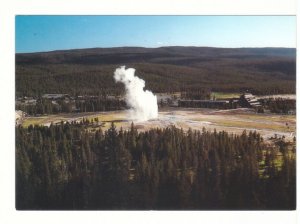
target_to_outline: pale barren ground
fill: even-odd
[[[296,127],[296,115],[258,114],[252,110],[243,108],[231,110],[221,110],[198,108],[194,109],[190,108],[168,108],[160,111],[158,119],[142,122],[133,121],[139,131],[147,130],[158,127],[162,128],[174,125],[179,128],[186,130],[189,128],[201,130],[204,128],[208,130],[226,131],[230,133],[240,134],[244,131],[242,130],[251,131],[257,130],[266,140],[277,134],[278,137],[285,136],[287,140],[292,140],[295,135]],[[105,130],[109,128],[113,120],[117,128],[129,129],[131,125],[132,120],[128,120],[128,111],[122,111],[103,112],[87,113],[82,113],[66,114],[52,115],[40,117],[29,117],[24,120],[23,125],[25,127],[31,124],[50,125],[51,122],[55,123],[61,121],[80,121],[83,117],[91,120],[97,117],[102,123],[102,128]]]

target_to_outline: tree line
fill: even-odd
[[[190,210],[197,209],[295,209],[296,197],[295,152],[291,152],[285,144],[278,146],[272,146],[265,144],[258,132],[244,132],[240,135],[235,135],[224,132],[210,132],[204,129],[200,131],[194,131],[190,129],[186,132],[173,126],[162,129],[158,128],[139,133],[133,124],[129,130],[117,130],[114,124],[106,131],[100,129],[95,132],[89,132],[85,129],[83,124],[67,123],[62,123],[58,125],[42,126],[16,127],[16,207],[21,210],[36,209],[89,209],[117,210],[130,209],[138,210],[149,209],[173,209],[177,210],[186,209]],[[279,152],[283,160],[278,167],[278,156]]]
[[[269,98],[271,99],[264,99],[260,100],[261,104],[266,108],[270,110],[270,112],[275,113],[287,114],[291,111],[294,111],[295,114],[296,106],[296,100],[290,99],[277,98],[275,99]]]
[[[35,105],[29,104],[16,104],[16,110],[21,110],[25,112],[30,115],[49,114],[65,113],[76,112],[85,112],[108,111],[121,110],[127,108],[126,104],[124,100],[116,99],[110,99],[101,96],[101,97],[92,98],[78,99],[66,101],[62,99],[57,100],[53,104],[52,100],[40,98],[37,101]]]
[[[188,89],[188,90],[181,92],[181,97],[182,99],[199,100],[210,100],[211,98],[211,91],[208,89]]]

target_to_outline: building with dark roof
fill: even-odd
[[[241,95],[239,103],[242,107],[250,107],[254,108],[261,107],[261,105],[257,98],[252,94],[250,93],[246,93],[242,95]]]

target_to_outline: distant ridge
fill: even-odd
[[[222,58],[251,58],[274,57],[289,57],[294,58],[296,55],[296,48],[223,48],[201,47],[188,47],[175,46],[171,47],[150,48],[136,47],[128,47],[106,48],[95,48],[83,49],[65,50],[37,53],[22,53],[16,54],[16,64],[26,64],[45,63],[49,64],[54,63],[68,63],[91,64],[108,64],[131,63],[137,63],[142,62],[153,63],[182,64],[182,60],[185,64],[187,59],[192,61]]]
[[[214,91],[241,91],[250,90],[254,93],[260,94],[291,93],[295,93],[296,65],[296,48],[224,48],[172,46],[168,47],[151,48],[137,47],[97,48],[64,50],[33,53],[16,53],[16,83],[17,95],[32,95],[50,93],[63,93],[82,92],[92,94],[103,91],[107,91],[112,93],[121,90],[114,82],[112,75],[117,66],[124,65],[136,68],[137,74],[146,81],[146,87],[156,92],[175,91],[190,89],[208,88]]]

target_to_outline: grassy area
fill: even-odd
[[[279,116],[277,115],[275,116],[267,114],[236,114],[238,115],[234,115],[243,119],[260,120],[276,122],[290,122],[294,123],[295,121],[295,115],[283,115]]]
[[[96,117],[100,122],[103,122],[101,126],[102,130],[106,130],[110,128],[111,126],[111,122],[114,122],[114,124],[117,129],[128,126],[129,124],[126,120],[125,122],[126,118],[127,120],[126,113],[118,112],[109,112],[107,113],[95,114],[87,116],[84,116],[84,118],[89,120],[90,122],[95,121]]]
[[[239,98],[241,94],[242,93],[233,93],[217,92],[213,92],[212,91],[211,96],[216,98],[217,99],[233,98]]]
[[[104,122],[104,121],[108,121],[125,120],[126,118],[126,114],[123,114],[111,112],[112,113],[104,113],[95,115],[87,116],[84,117],[90,121],[95,120],[93,119],[98,118],[98,120]]]
[[[22,126],[26,128],[31,125],[38,125],[43,124],[46,118],[44,117],[34,117],[30,118],[27,118],[23,121]]]
[[[83,114],[85,113],[79,114],[70,114],[52,115],[40,117],[28,117],[23,121],[22,125],[23,127],[27,127],[30,125],[43,125],[47,123],[52,123],[50,122],[56,123],[62,121],[70,121],[76,119],[80,120],[83,118],[88,119],[90,122],[96,118],[98,118],[98,120],[102,122],[106,122],[115,121],[115,124],[121,122],[119,121],[124,120],[126,119],[126,115],[127,114],[118,112],[119,113],[112,112],[107,112],[109,113],[88,114]]]
[[[192,120],[201,122],[206,121],[218,126],[229,127],[245,128],[245,129],[249,128],[254,129],[267,129],[276,131],[291,132],[295,132],[295,116],[293,115],[276,116],[260,114],[236,114],[232,115],[228,115],[216,116],[194,117]],[[288,126],[285,124],[288,123]]]
[[[288,129],[285,125],[281,125],[273,123],[260,123],[251,121],[247,122],[246,121],[230,120],[225,120],[221,121],[216,121],[216,124],[222,126],[232,127],[245,128],[262,129],[266,129],[280,131],[286,132],[291,131],[293,131],[293,129]]]

